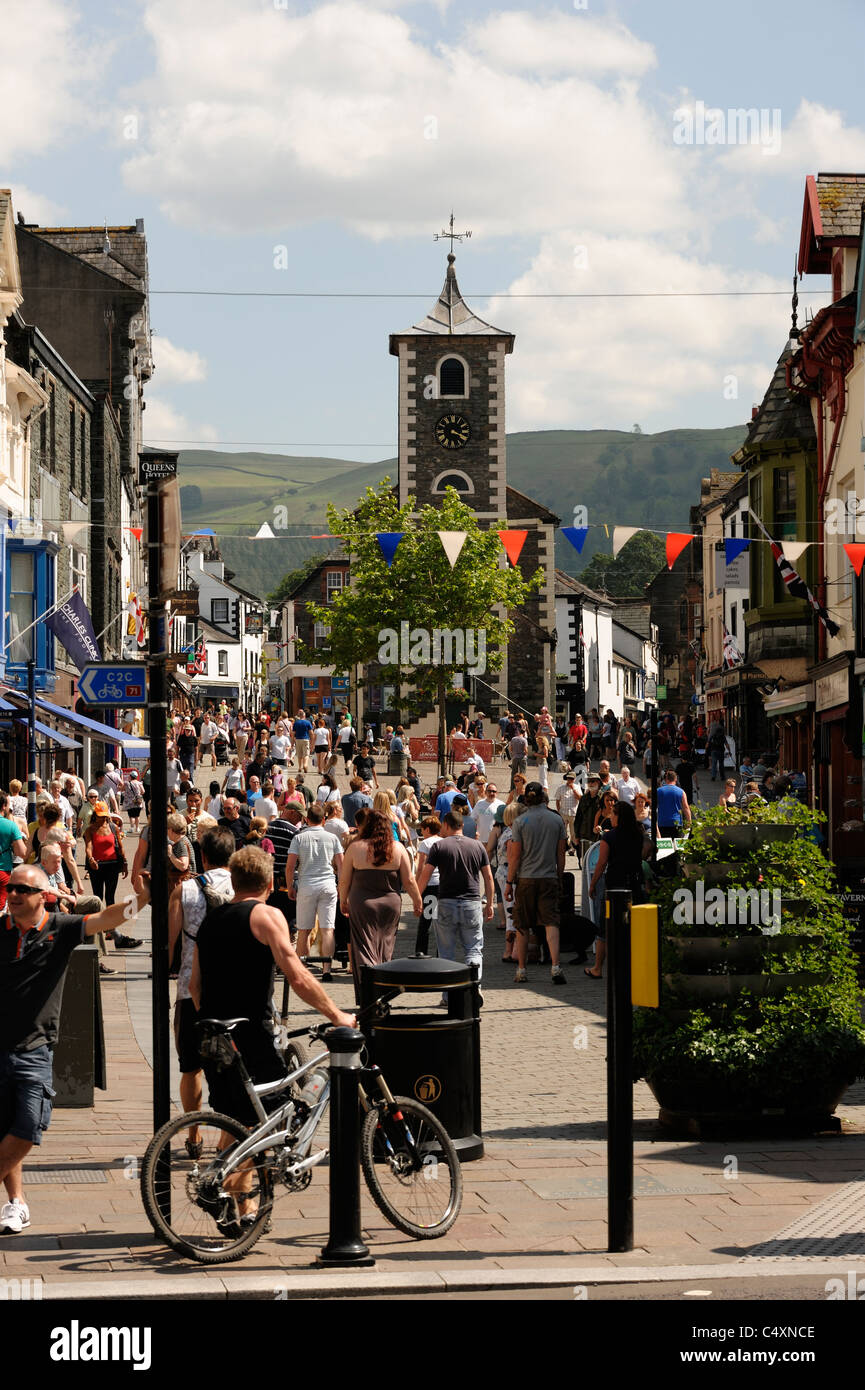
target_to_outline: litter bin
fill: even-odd
[[[99,951],[97,945],[81,945],[72,952],[64,984],[57,1042],[54,1052],[53,1069],[57,1108],[75,1108],[92,1107],[94,1100],[94,1088],[107,1089],[105,1046],[99,972]]]
[[[361,1005],[363,1009],[396,986],[404,986],[406,993],[432,995],[436,1002],[444,989],[448,992],[448,1013],[400,1007],[365,1027],[371,1060],[379,1065],[393,1093],[416,1098],[438,1117],[448,1132],[462,1162],[482,1157],[484,1152],[481,1125],[480,1054],[480,1022],[477,1004],[477,968],[438,958],[408,958],[362,968]]]
[[[388,776],[394,776],[401,777],[406,775],[408,767],[408,755],[404,752],[390,752],[388,758]]]

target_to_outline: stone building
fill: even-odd
[[[527,578],[541,565],[545,576],[543,587],[512,615],[515,627],[502,670],[477,691],[477,702],[484,708],[514,704],[535,713],[542,705],[555,705],[556,637],[554,533],[559,517],[508,485],[505,424],[506,404],[505,358],[513,351],[514,335],[480,319],[463,300],[458,286],[451,252],[442,292],[426,317],[409,329],[390,335],[390,353],[398,358],[398,497],[401,505],[412,495],[420,506],[435,503],[451,485],[476,515],[481,527],[524,529],[529,532],[518,563]]]
[[[147,249],[142,220],[131,226],[51,227],[20,223],[16,230],[23,296],[21,314],[26,324],[37,328],[93,397],[90,491],[86,500],[90,519],[90,606],[95,632],[107,631],[101,640],[105,656],[121,654],[127,592],[141,592],[144,577],[143,550],[128,528],[141,525],[141,505],[136,489],[138,453],[142,443],[143,389],[152,372],[149,319]]]

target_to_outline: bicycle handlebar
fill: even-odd
[[[370,1015],[374,1017],[383,1015],[383,1011],[389,1001],[405,991],[405,986],[394,986],[370,1005],[356,1014],[358,1022]],[[307,1035],[321,1040],[327,1030],[333,1026],[329,1021],[321,1024],[309,1025],[287,1032],[283,1035],[288,1039]]]

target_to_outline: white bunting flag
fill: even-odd
[[[82,531],[88,528],[90,524],[89,521],[63,522],[62,530],[63,538],[66,543],[70,543],[76,540]]]
[[[275,534],[268,523],[263,523],[256,534],[251,539],[275,538]]]
[[[783,555],[788,560],[790,564],[795,566],[800,557],[807,549],[811,543],[807,541],[781,541],[780,544]]]
[[[613,532],[613,538],[612,553],[614,557],[618,555],[621,550],[627,543],[641,528],[632,526],[615,526]]]
[[[438,535],[452,568],[455,564],[463,547],[467,533],[462,531],[438,531]]]

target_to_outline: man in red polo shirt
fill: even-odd
[[[50,1120],[53,1094],[53,1049],[57,1039],[64,979],[73,949],[98,933],[113,931],[150,901],[147,889],[122,904],[115,904],[88,916],[47,911],[45,903],[51,886],[42,867],[17,863],[8,882],[8,911],[0,917],[0,1182],[5,1184],[9,1200],[0,1207],[0,1234],[18,1234],[31,1223],[29,1209],[23,1198],[22,1163],[32,1147],[39,1144]]]

